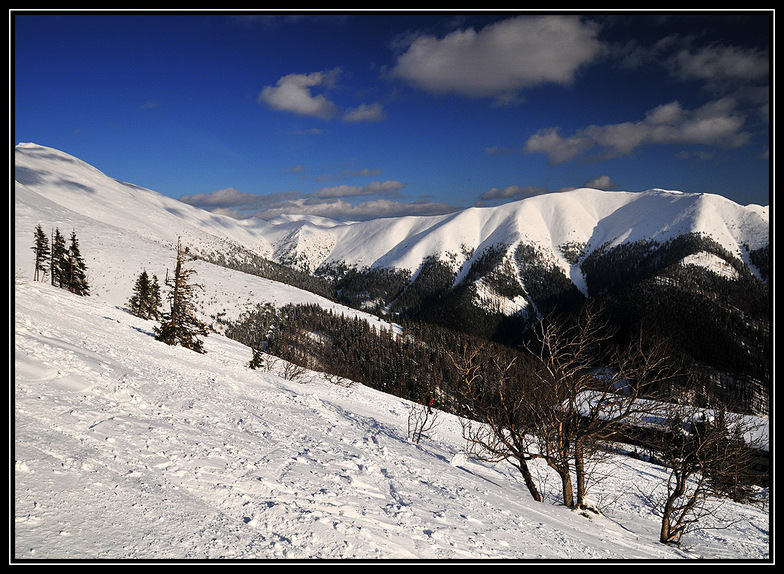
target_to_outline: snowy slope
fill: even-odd
[[[33,232],[39,223],[47,234],[56,226],[67,238],[74,229],[79,240],[81,252],[87,265],[91,296],[117,306],[125,305],[131,295],[137,277],[142,270],[158,277],[162,287],[167,270],[173,270],[177,238],[194,251],[229,250],[239,245],[262,256],[270,256],[273,248],[258,230],[242,221],[205,212],[154,192],[111,179],[83,162],[57,151],[30,144],[20,144],[16,150],[14,209],[14,273],[16,277],[31,279],[33,275]],[[199,309],[206,318],[220,312],[229,320],[260,303],[271,302],[277,307],[292,303],[313,303],[351,316],[360,315],[373,323],[381,325],[375,317],[341,306],[309,292],[196,260],[191,266],[197,273],[194,280],[204,288],[197,293]]]
[[[262,234],[247,223],[211,214],[149,190],[115,180],[82,161],[59,151],[32,144],[18,144],[15,151],[15,176],[17,192],[28,189],[80,215],[123,230],[134,232],[140,236],[167,244],[176,243],[176,236],[181,236],[185,244],[195,247],[205,246],[213,242],[217,244],[239,243],[262,255],[268,255],[273,250]]]
[[[769,558],[769,517],[763,509],[727,502],[717,512],[734,522],[729,528],[688,534],[683,549],[658,544],[658,522],[642,496],[660,486],[663,474],[660,468],[624,456],[602,463],[603,479],[588,494],[605,512],[588,518],[557,504],[558,487],[553,477],[543,483],[546,502],[534,503],[511,465],[470,462],[464,456],[459,421],[442,413],[434,430],[418,445],[407,439],[408,402],[359,386],[347,388],[327,383],[316,374],[296,383],[246,367],[251,350],[216,334],[205,338],[206,355],[158,343],[151,334],[152,325],[97,297],[82,298],[45,284],[16,279],[15,306],[12,560],[358,559],[419,560],[519,559],[524,560],[765,560]]]

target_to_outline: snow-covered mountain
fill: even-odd
[[[25,252],[34,224],[80,229],[85,256],[101,257],[100,252],[113,254],[106,261],[93,261],[92,271],[111,278],[106,286],[95,276],[98,293],[109,290],[121,277],[128,282],[141,266],[162,273],[178,236],[193,252],[204,255],[219,253],[241,259],[251,254],[310,272],[339,265],[362,269],[393,269],[405,271],[415,278],[426,261],[442,261],[454,272],[454,284],[460,283],[469,273],[473,264],[491,249],[500,249],[511,264],[522,293],[504,299],[496,305],[511,314],[527,305],[525,280],[513,255],[519,245],[534,249],[539,259],[568,278],[584,295],[589,292],[582,264],[596,250],[642,241],[662,243],[687,233],[709,235],[723,250],[755,271],[748,254],[769,244],[769,207],[756,205],[742,206],[718,195],[685,193],[656,189],[643,192],[609,192],[586,188],[538,196],[495,207],[470,208],[451,214],[432,217],[404,217],[355,222],[341,222],[318,218],[288,217],[272,221],[240,220],[203,211],[156,192],[116,180],[66,153],[30,143],[15,147],[15,200],[17,273],[29,273]],[[157,261],[134,261],[135,242],[151,242],[163,248]],[[723,265],[710,257],[694,257],[692,263]],[[488,290],[481,277],[473,277],[480,295]],[[96,226],[96,233],[88,233],[85,227]]]
[[[115,180],[78,159],[59,151],[32,144],[19,144],[15,151],[14,230],[14,275],[21,278],[33,278],[32,233],[38,223],[48,233],[57,226],[65,235],[75,230],[87,267],[92,296],[122,307],[131,295],[135,281],[142,269],[158,277],[162,283],[168,269],[172,269],[178,236],[194,253],[229,252],[250,253],[271,258],[274,248],[263,232],[265,227],[197,209],[153,191]],[[204,286],[198,306],[205,316],[221,314],[229,319],[258,304],[268,302],[280,307],[289,303],[314,303],[352,315],[359,313],[309,292],[252,275],[240,274],[243,281],[233,281],[238,272],[196,260],[193,265],[197,273],[197,282]],[[374,317],[367,315],[366,319],[379,323]]]

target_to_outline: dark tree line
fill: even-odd
[[[75,231],[72,231],[68,244],[58,228],[53,229],[51,236],[51,243],[39,223],[35,229],[33,250],[35,254],[34,281],[44,281],[48,273],[52,285],[64,289],[81,296],[87,296],[91,293],[87,276],[87,267],[80,250],[79,243]]]
[[[408,399],[419,401],[428,395],[437,397],[439,409],[456,412],[460,409],[457,392],[451,386],[455,381],[454,368],[445,351],[456,352],[464,347],[481,345],[482,341],[477,337],[418,321],[401,318],[404,334],[376,328],[360,317],[351,317],[325,310],[317,305],[289,305],[277,310],[266,304],[225,325],[224,334],[253,348],[261,347],[266,352],[313,369],[327,372]],[[507,347],[490,343],[496,354],[512,357],[516,352]]]
[[[647,240],[621,244],[613,247],[605,246],[595,250],[582,261],[581,268],[585,275],[590,295],[593,297],[612,292],[653,277],[663,269],[671,266],[689,255],[704,252],[715,254],[735,269],[740,276],[747,276],[751,274],[742,262],[728,252],[713,239],[701,233],[693,232],[675,237],[663,243]]]
[[[567,313],[577,308],[585,301],[585,297],[568,277],[564,274],[563,270],[545,259],[536,247],[532,245],[521,243],[514,252],[521,279],[526,287],[528,297],[540,316],[549,316],[556,312],[561,313]]]
[[[619,328],[619,338],[627,337],[642,325],[649,332],[669,338],[679,355],[701,366],[706,385],[712,385],[714,392],[723,397],[729,407],[737,411],[764,414],[768,412],[767,397],[772,374],[771,304],[769,286],[747,273],[734,279],[722,277],[699,266],[675,264],[660,271],[657,275],[603,297],[613,321]],[[713,381],[706,380],[709,374]]]

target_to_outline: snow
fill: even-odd
[[[543,465],[536,468],[546,500],[534,503],[512,465],[482,463],[466,458],[459,420],[441,412],[437,427],[417,445],[406,436],[411,403],[359,385],[337,386],[315,372],[293,382],[271,372],[249,370],[250,349],[214,333],[204,339],[205,355],[155,341],[152,323],[132,316],[124,308],[142,269],[161,280],[172,267],[177,236],[194,249],[219,250],[241,245],[270,257],[284,238],[332,236],[330,259],[346,258],[361,266],[385,263],[412,264],[432,251],[455,253],[527,234],[544,245],[605,240],[631,228],[612,214],[640,199],[661,210],[679,200],[699,204],[700,197],[659,191],[627,195],[585,190],[517,203],[506,211],[484,208],[437,218],[403,218],[348,224],[310,218],[282,218],[276,222],[241,221],[204,212],[146,189],[114,180],[68,154],[33,144],[19,144],[15,153],[13,300],[14,339],[11,446],[13,459],[12,560],[195,560],[223,559],[490,560],[769,560],[769,519],[768,508],[725,502],[718,512],[734,521],[727,529],[694,532],[680,549],[658,544],[658,520],[642,494],[662,484],[663,469],[626,456],[615,457],[589,495],[604,513],[588,517],[559,505],[556,481]],[[380,328],[399,329],[374,317],[286,285],[197,261],[195,280],[203,286],[197,305],[206,318],[224,312],[229,319],[260,303],[312,303],[367,320]],[[82,298],[33,280],[32,235],[39,222],[44,229],[75,230],[88,268],[91,296]],[[696,209],[706,219],[742,213],[725,227],[728,242],[768,242],[761,230],[768,208],[747,209],[714,201],[714,210]],[[324,255],[289,243],[289,251],[312,263]]]
[[[683,549],[658,544],[658,521],[641,494],[661,485],[663,469],[626,456],[615,456],[603,470],[606,477],[589,493],[604,513],[589,517],[557,504],[558,489],[552,476],[543,481],[546,502],[533,502],[512,465],[483,463],[466,458],[459,420],[441,412],[436,428],[417,445],[407,437],[408,402],[359,385],[348,387],[331,384],[315,372],[298,381],[287,381],[274,373],[249,370],[250,349],[214,333],[205,339],[205,355],[155,341],[151,324],[97,298],[82,298],[40,282],[15,281],[13,558],[19,560],[196,560],[321,559],[390,560],[630,560],[659,561],[695,559],[756,561],[769,559],[769,517],[765,509],[725,501],[719,513],[736,521],[726,529],[701,531],[687,536]]]
[[[736,269],[715,254],[704,252],[700,252],[688,256],[682,259],[680,263],[685,266],[693,265],[710,270],[718,276],[729,279],[736,279],[739,275]]]

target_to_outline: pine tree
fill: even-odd
[[[58,287],[65,288],[68,282],[67,277],[67,269],[68,265],[67,258],[67,249],[65,239],[60,232],[58,227],[54,229],[52,239],[50,271],[51,275],[51,285]]]
[[[176,264],[174,274],[170,280],[167,276],[166,284],[170,289],[169,297],[170,311],[163,314],[160,325],[154,328],[157,339],[170,345],[179,345],[203,354],[203,344],[199,337],[207,335],[207,327],[196,317],[193,300],[196,288],[201,286],[189,283],[190,276],[195,274],[195,270],[186,268],[187,248],[183,249],[178,238]]]
[[[160,310],[162,303],[160,288],[157,276],[153,274],[150,286],[149,304],[148,308],[147,319],[158,319],[160,316]]]
[[[252,358],[248,365],[248,367],[255,370],[264,367],[264,356],[261,350],[257,345],[252,348]]]
[[[73,230],[70,239],[70,245],[67,252],[67,283],[66,288],[73,293],[82,296],[88,296],[90,290],[86,276],[87,267],[81,255],[78,242],[75,232]]]
[[[48,238],[43,231],[39,223],[35,230],[35,245],[31,248],[35,253],[35,264],[34,281],[43,281],[49,268],[51,252]]]
[[[161,304],[160,293],[157,277],[154,274],[152,280],[144,269],[138,277],[134,287],[133,294],[128,303],[132,314],[145,319],[158,318]]]

